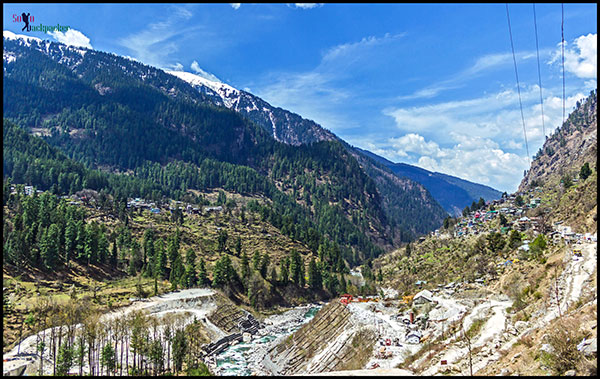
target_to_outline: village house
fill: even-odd
[[[416,286],[419,286],[420,289],[424,283],[425,285],[427,282],[428,281],[417,280],[415,283]]]
[[[420,331],[416,330],[411,330],[406,334],[405,339],[406,343],[412,344],[416,344],[420,343],[421,337],[422,337],[422,333]]]
[[[567,234],[571,234],[571,227],[569,226],[563,226],[559,227],[559,229],[560,232],[563,237],[564,238]]]
[[[559,243],[562,237],[560,232],[556,231],[555,231],[550,234],[552,239],[553,243]]]
[[[224,209],[223,208],[222,206],[212,206],[210,207],[204,207],[204,212],[211,212],[213,211],[220,212]]]
[[[431,292],[430,291],[425,289],[416,294],[413,299],[413,304],[418,305],[429,303],[431,303],[434,301],[432,296],[433,296]]]

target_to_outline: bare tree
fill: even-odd
[[[469,360],[470,376],[473,376],[472,358],[472,354],[471,337],[469,333],[465,331],[463,327],[462,332],[462,339],[466,342],[468,350],[469,356]]]
[[[168,313],[163,317],[164,329],[163,335],[167,346],[167,371],[170,371],[170,362],[171,358],[170,356],[172,337],[173,339],[173,327],[175,322],[173,313]]]
[[[78,336],[78,343],[75,352],[76,358],[77,356],[77,361],[79,368],[79,376],[83,376],[83,364],[85,356],[85,335],[83,327],[79,329]]]
[[[37,321],[36,325],[39,327],[35,329],[36,335],[36,347],[39,352],[40,356],[40,361],[39,374],[43,376],[43,356],[46,346],[46,330],[48,323],[48,316],[51,305],[50,300],[47,296],[45,296],[38,299],[34,305],[34,309],[35,317]],[[40,337],[39,331],[42,330],[42,336]]]
[[[112,328],[113,332],[111,336],[111,337],[114,342],[114,359],[115,365],[117,361],[118,363],[118,359],[117,352],[118,342],[121,337],[121,319],[118,317],[114,317],[112,320]]]
[[[98,336],[99,322],[99,315],[95,313],[91,314],[85,319],[83,324],[85,336],[88,343],[88,362],[90,370],[90,375],[94,376],[96,371],[95,360],[96,341]]]
[[[558,281],[558,274],[556,266],[554,275],[555,283],[554,288],[555,286],[555,294],[559,317],[562,318],[562,314],[560,306],[559,288]]]

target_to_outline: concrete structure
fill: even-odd
[[[418,304],[432,303],[433,301],[433,296],[431,292],[427,290],[420,291],[422,292],[417,293],[413,299],[413,304],[419,305]]]

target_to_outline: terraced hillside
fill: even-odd
[[[367,361],[373,348],[376,337],[374,332],[367,328],[358,329],[353,328],[354,323],[351,319],[351,312],[342,304],[336,300],[323,307],[310,322],[301,327],[298,331],[274,347],[269,353],[269,358],[272,363],[272,367],[277,367],[278,372],[273,374],[288,375],[302,373],[315,373],[362,368]]]

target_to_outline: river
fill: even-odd
[[[272,374],[269,370],[263,366],[263,359],[271,347],[278,343],[284,338],[292,334],[304,324],[311,320],[317,312],[323,306],[314,304],[296,307],[281,314],[267,317],[263,322],[266,326],[255,335],[250,342],[241,342],[229,347],[224,351],[216,356],[216,366],[211,369],[217,375],[231,375],[246,376],[254,374],[267,375]]]

